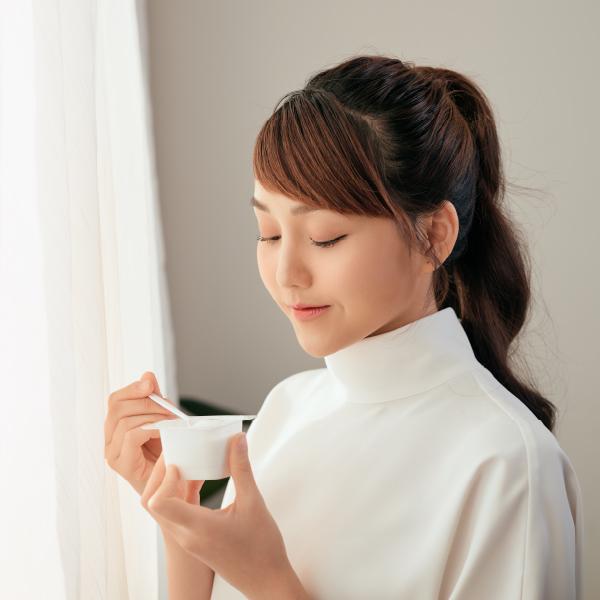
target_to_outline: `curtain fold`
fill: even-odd
[[[135,2],[124,0],[39,0],[16,2],[0,0],[0,319],[0,376],[8,425],[0,438],[0,458],[4,482],[0,503],[0,596],[12,598],[150,600],[160,597],[160,537],[155,523],[140,505],[138,494],[105,464],[103,426],[109,393],[139,378],[147,370],[155,371],[164,395],[177,399],[174,347],[165,272],[165,257],[157,194],[147,77],[140,42],[144,32],[143,14]]]

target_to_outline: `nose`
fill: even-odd
[[[276,274],[276,281],[280,288],[293,287],[310,287],[312,277],[309,266],[299,250],[296,246],[281,243],[277,259]]]

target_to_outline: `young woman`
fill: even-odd
[[[137,435],[138,474],[127,474],[165,534],[171,599],[312,598],[322,600],[452,599],[459,600],[563,600],[581,598],[582,496],[573,466],[553,435],[556,407],[511,370],[508,348],[527,320],[530,291],[525,249],[502,204],[505,187],[499,141],[491,107],[475,82],[452,70],[420,66],[383,56],[357,56],[313,76],[302,90],[288,93],[259,132],[254,151],[255,188],[251,202],[258,222],[257,264],[264,285],[290,321],[302,348],[313,357],[324,357],[325,367],[292,374],[272,388],[247,433],[247,451],[235,445],[243,435],[231,439],[231,474],[219,512],[197,505],[197,492],[202,482],[182,482],[175,466],[166,467],[151,431]],[[114,407],[141,394],[126,387],[113,395]],[[146,373],[147,391],[159,391],[154,375]],[[154,455],[143,454],[144,443],[154,443]]]

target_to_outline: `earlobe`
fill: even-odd
[[[435,265],[433,261],[429,258],[424,258],[424,259],[421,264],[421,274],[433,273],[434,270],[435,272]]]
[[[426,260],[424,264],[423,271],[425,273],[431,273],[435,271],[436,270],[434,262],[431,260]]]

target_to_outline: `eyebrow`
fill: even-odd
[[[303,214],[320,210],[325,210],[314,207],[309,206],[305,204],[301,204],[290,209],[290,213],[293,215]],[[268,207],[253,196],[250,199],[250,206],[255,207],[265,212],[270,213],[270,211]]]

